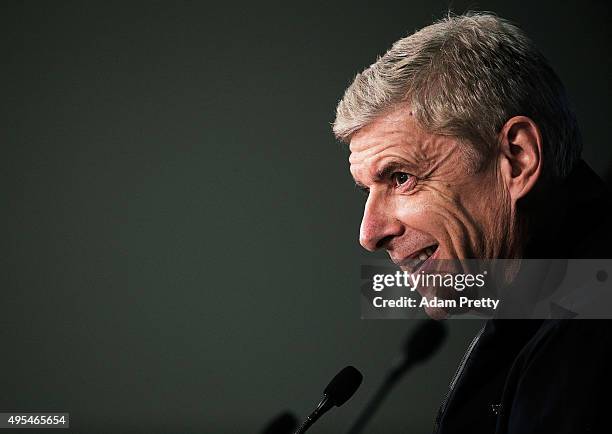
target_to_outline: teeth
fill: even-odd
[[[422,250],[418,255],[413,257],[410,261],[410,265],[413,269],[413,271],[419,268],[436,250],[437,246],[431,246]]]

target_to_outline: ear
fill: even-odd
[[[499,135],[501,165],[500,170],[513,203],[515,203],[532,189],[540,177],[542,162],[542,138],[538,127],[532,119],[524,116],[516,116],[508,120],[503,126]]]

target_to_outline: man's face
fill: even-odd
[[[354,134],[350,143],[350,170],[357,184],[368,193],[360,230],[360,244],[369,251],[385,249],[393,261],[403,269],[415,273],[440,259],[495,258],[501,254],[508,218],[506,197],[494,160],[478,171],[473,170],[464,147],[456,138],[428,133],[421,128],[409,109],[399,109],[379,118]],[[452,294],[442,294],[439,289],[421,289],[421,295],[429,298],[435,295],[447,298]],[[438,317],[445,316],[443,312],[427,311],[430,316]]]

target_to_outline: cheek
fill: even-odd
[[[405,222],[412,221],[418,221],[422,219],[427,210],[427,204],[417,198],[409,196],[400,196],[394,201],[397,212],[398,219]]]
[[[437,226],[430,220],[436,215],[433,211],[432,204],[422,198],[415,196],[402,196],[396,199],[396,214],[398,219],[407,226],[412,229],[424,232],[431,233],[431,229]]]
[[[484,234],[478,218],[474,218],[480,213],[477,208],[482,206],[483,199],[478,195],[473,195],[478,201],[470,201],[470,195],[461,195],[456,192],[428,188],[411,195],[398,198],[399,203],[396,207],[398,218],[408,227],[427,234],[437,240],[441,246],[440,258],[447,257],[466,257],[480,254],[484,248],[483,243]]]
[[[457,204],[452,196],[434,191],[431,192],[423,191],[411,196],[404,196],[398,199],[398,205],[396,206],[398,219],[410,227],[434,234],[442,232],[448,232],[448,227],[454,227],[453,221],[461,217],[461,207]]]

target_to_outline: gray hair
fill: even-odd
[[[498,135],[505,122],[513,116],[522,115],[529,117],[539,126],[543,141],[543,175],[555,178],[565,177],[581,154],[582,142],[575,116],[570,107],[562,83],[547,61],[533,43],[518,27],[492,14],[471,12],[460,16],[449,16],[398,41],[373,64],[357,75],[338,105],[333,130],[338,139],[348,142],[354,133],[385,113],[403,104],[408,104],[421,125],[429,132],[457,137],[462,142],[468,142],[482,161],[493,152],[497,145]]]

